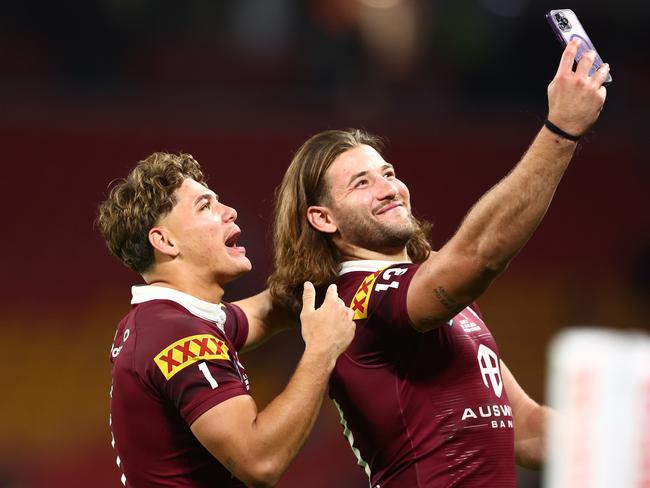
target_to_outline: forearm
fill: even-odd
[[[467,215],[456,233],[438,253],[432,253],[417,271],[409,288],[407,300],[409,315],[416,329],[423,331],[436,327],[456,314],[483,293],[494,279],[501,273],[531,236],[545,214],[560,181],[576,149],[576,143],[552,133],[548,128],[543,127],[524,156],[511,172],[481,198]],[[579,42],[573,39],[566,47],[555,77],[548,87],[549,103],[548,119],[568,134],[581,135],[595,123],[606,99],[606,89],[601,85],[608,73],[608,66],[604,65],[592,76],[588,76],[595,54],[590,52],[582,56],[575,73],[572,69]]]
[[[519,465],[532,469],[540,469],[545,460],[545,446],[546,430],[549,423],[552,412],[550,408],[536,404],[522,419],[515,419],[515,448],[516,460]]]
[[[324,359],[323,354],[306,350],[293,376],[282,393],[271,402],[258,414],[251,427],[250,457],[261,461],[273,478],[278,479],[298,453],[305,441],[318,415],[328,383],[329,377],[334,365],[334,360]]]
[[[492,282],[505,268],[532,235],[547,211],[554,194],[576,148],[576,143],[557,136],[544,127],[540,131],[525,154],[511,172],[485,194],[470,210],[455,234],[438,253],[432,253],[418,270],[409,288],[408,299],[409,315],[416,329],[423,331],[436,327],[456,314],[483,293]]]
[[[467,215],[456,234],[446,246],[458,253],[463,254],[485,268],[487,272],[497,273],[503,270],[531,236],[545,214],[554,194],[575,150],[576,143],[560,138],[543,127],[524,156],[512,171],[480,199]]]
[[[278,481],[303,444],[316,419],[334,363],[333,355],[306,350],[286,388],[262,411],[258,412],[253,399],[246,395],[237,396],[214,407],[197,419],[191,426],[192,431],[199,440],[231,473],[249,486],[257,488],[274,486]]]
[[[545,214],[558,185],[575,151],[576,143],[552,133],[548,128],[543,127],[527,152],[512,172],[483,197],[470,212],[456,235],[450,243],[462,252],[468,250],[470,256],[485,264],[487,271],[498,272],[504,269],[530,237]],[[555,77],[548,87],[549,103],[549,118],[570,134],[581,135],[596,121],[604,103],[606,91],[602,84],[607,75],[608,67],[604,66],[593,77],[588,75],[594,60],[594,53],[590,52],[583,56],[575,72],[571,70],[579,43],[574,40],[566,47]]]
[[[336,286],[329,285],[322,306],[315,310],[315,289],[309,281],[304,286],[302,311],[300,315],[302,336],[306,345],[304,354],[284,391],[259,413],[253,398],[248,395],[238,395],[220,403],[201,415],[190,427],[197,438],[231,473],[249,486],[258,487],[274,486],[302,446],[317,417],[329,379],[337,358],[347,347],[354,336],[355,326],[352,312],[338,296]]]

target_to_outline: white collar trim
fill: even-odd
[[[170,300],[182,306],[192,314],[201,318],[215,323],[220,330],[225,334],[224,327],[226,319],[226,315],[223,309],[223,305],[207,302],[185,293],[174,289],[159,286],[143,285],[131,287],[132,295],[131,304],[137,304],[155,300]]]
[[[395,261],[373,260],[355,260],[351,261],[345,261],[341,263],[341,267],[339,272],[339,276],[343,275],[350,272],[359,271],[374,272],[393,265],[402,264],[411,264],[411,261]]]

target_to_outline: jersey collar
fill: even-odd
[[[390,266],[401,264],[411,264],[411,261],[395,261],[373,260],[353,260],[351,261],[345,261],[341,263],[341,268],[339,272],[339,276],[343,275],[350,272],[360,271],[367,272],[374,272]]]
[[[201,318],[215,323],[220,330],[224,333],[224,326],[226,319],[226,315],[221,304],[216,304],[204,301],[183,292],[173,289],[159,286],[143,285],[140,285],[131,287],[132,295],[131,304],[137,304],[155,300],[170,300],[180,305],[192,314]]]

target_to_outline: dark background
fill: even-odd
[[[539,0],[221,0],[100,0],[89,2],[43,2],[5,1],[0,16],[0,145],[2,152],[2,293],[0,297],[0,387],[0,487],[119,487],[108,425],[109,349],[118,319],[128,310],[131,285],[141,280],[108,254],[93,224],[98,203],[106,196],[107,185],[153,151],[191,152],[203,165],[212,188],[239,211],[242,239],[255,270],[226,290],[229,301],[260,291],[270,268],[270,213],[273,191],[296,149],[311,134],[329,128],[362,127],[387,138],[386,156],[409,186],[416,214],[435,223],[432,240],[437,248],[451,236],[468,208],[514,165],[540,127],[546,111],[546,86],[553,76],[562,51],[543,17],[550,8],[571,8],[577,12],[603,58],[611,64],[614,79],[601,120],[583,142],[538,233],[479,303],[506,361],[524,389],[543,402],[547,346],[554,333],[571,325],[648,328],[650,273],[649,168],[644,149],[648,136],[648,2],[574,1],[559,5]],[[328,401],[313,434],[280,487],[367,487],[343,437],[332,407]],[[251,373],[254,396],[261,407],[282,389],[302,350],[298,333],[288,331],[242,359]],[[521,486],[536,486],[537,475],[521,471]]]

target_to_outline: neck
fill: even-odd
[[[142,275],[148,285],[165,287],[177,290],[207,302],[217,304],[221,302],[224,292],[223,286],[217,282],[203,279],[203,277],[195,275],[191,276],[187,276],[181,273],[174,273],[174,274],[159,272],[153,272]]]

